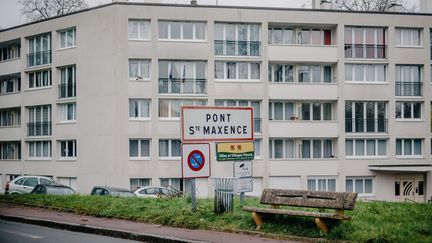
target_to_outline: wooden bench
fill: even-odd
[[[344,210],[353,210],[358,193],[338,192],[307,191],[301,190],[291,190],[269,189],[265,189],[262,194],[261,200],[261,204],[266,204],[271,205],[271,208],[249,207],[243,207],[243,210],[252,212],[252,217],[257,226],[256,229],[260,230],[263,223],[262,216],[267,214],[286,215],[295,216],[314,217],[317,227],[325,233],[328,233],[328,226],[326,221],[337,220],[349,220],[352,218],[344,215]],[[336,211],[332,213],[304,211],[296,210],[280,209],[280,206],[292,206],[313,208],[326,209],[335,209]]]

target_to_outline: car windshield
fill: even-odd
[[[47,194],[54,195],[72,195],[76,193],[72,190],[73,189],[62,187],[46,187]]]

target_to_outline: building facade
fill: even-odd
[[[255,148],[253,195],[260,195],[263,188],[279,188],[358,192],[359,196],[367,200],[412,201],[425,202],[432,197],[431,128],[431,41],[432,15],[391,13],[387,14],[316,10],[123,3],[113,3],[67,15],[0,31],[0,174],[2,190],[6,182],[19,175],[32,174],[49,176],[86,194],[96,185],[103,185],[135,188],[145,185],[170,185],[188,191],[191,182],[181,179],[179,110],[182,105],[251,106],[254,110]],[[215,155],[211,165],[212,176],[232,176],[232,162],[216,162]],[[198,196],[213,196],[213,184],[211,179],[197,179]],[[211,147],[214,156],[215,146],[212,142]]]

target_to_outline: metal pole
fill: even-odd
[[[195,211],[196,211],[196,189],[195,178],[192,178],[191,181],[192,190],[191,194],[192,198],[192,210]]]
[[[245,194],[246,193],[242,192],[240,194],[240,206],[243,207]]]

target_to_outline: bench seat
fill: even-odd
[[[294,210],[280,209],[270,208],[248,207],[243,207],[242,210],[246,211],[259,213],[266,214],[277,214],[295,216],[301,216],[319,218],[331,219],[340,220],[350,220],[351,218],[350,216],[340,215],[342,214],[336,213],[328,213],[318,212],[304,211]]]

